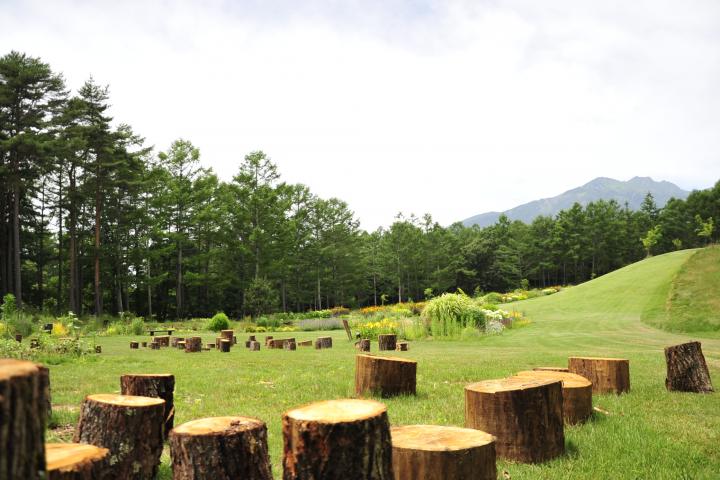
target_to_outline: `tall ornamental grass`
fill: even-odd
[[[446,293],[429,301],[423,311],[422,316],[425,324],[429,329],[434,338],[459,338],[466,327],[474,328],[480,330],[485,328],[485,315],[481,307],[475,303],[472,299],[463,293]]]

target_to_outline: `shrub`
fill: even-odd
[[[269,317],[261,317],[256,320],[256,325],[260,327],[264,327],[270,329],[275,329],[280,327],[282,323],[280,319]]]
[[[133,335],[143,335],[145,330],[144,325],[144,320],[142,317],[138,317],[133,319],[130,325],[130,330]]]
[[[485,314],[481,308],[469,297],[463,293],[446,293],[429,301],[423,312],[423,317],[426,323],[429,327],[434,337],[458,337],[463,329],[468,326],[480,329],[484,327],[485,321]]]
[[[490,292],[483,297],[483,302],[485,303],[489,303],[493,304],[502,303],[503,299],[503,295],[499,293],[495,292]]]
[[[332,317],[337,317],[347,315],[350,313],[350,309],[342,306],[338,306],[331,309],[331,313]]]
[[[383,334],[397,334],[399,329],[398,322],[386,318],[378,322],[367,322],[357,325],[358,332],[362,338],[373,339],[377,339],[378,335]]]
[[[217,332],[223,330],[229,329],[229,320],[226,314],[222,312],[218,312],[211,318],[207,325],[207,328],[212,331]]]
[[[51,334],[56,337],[66,337],[69,333],[69,329],[61,322],[54,322],[53,325]]]

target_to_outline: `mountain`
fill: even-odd
[[[671,197],[685,199],[689,193],[671,182],[663,181],[655,181],[649,177],[635,177],[627,181],[619,181],[611,178],[599,177],[580,187],[565,192],[557,196],[533,201],[502,212],[487,212],[466,219],[461,222],[466,226],[477,225],[483,227],[491,225],[497,221],[501,214],[505,214],[510,220],[520,220],[527,223],[531,222],[539,215],[553,216],[562,210],[568,209],[576,202],[584,206],[591,201],[614,199],[623,206],[626,201],[631,209],[637,210],[648,192],[652,194],[658,207],[664,206]]]

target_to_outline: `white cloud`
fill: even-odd
[[[601,175],[624,179],[641,174],[674,181],[686,188],[707,187],[720,177],[718,126],[720,63],[717,3],[697,1],[679,11],[676,3],[570,1],[418,2],[68,2],[0,2],[0,46],[39,56],[63,72],[74,88],[92,73],[100,83],[110,83],[115,119],[129,123],[160,150],[180,136],[200,146],[204,162],[228,180],[246,152],[262,148],[277,162],[286,181],[307,183],[317,194],[345,199],[368,228],[390,223],[397,212],[431,213],[444,224],[487,210],[500,210],[541,197],[552,196]]]

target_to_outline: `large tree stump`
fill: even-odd
[[[683,344],[668,347],[664,348],[667,368],[666,387],[668,391],[678,391],[700,393],[708,393],[714,391],[706,362],[702,351],[700,342],[690,342]]]
[[[562,382],[563,411],[564,420],[568,424],[574,424],[583,423],[592,416],[592,383],[586,378],[576,374],[566,372],[550,371],[522,371],[515,374],[518,377],[547,380],[556,380]]]
[[[393,334],[380,334],[378,337],[379,351],[388,351],[396,349],[397,335]]]
[[[226,353],[230,352],[231,346],[231,340],[227,339],[228,338],[223,338],[220,342],[220,351],[224,353]]]
[[[343,399],[318,402],[286,412],[282,417],[284,445],[283,466],[283,480],[318,480],[322,479],[373,480],[393,480],[392,465],[392,452],[388,418],[385,405],[371,400]]]
[[[303,347],[309,347],[313,346],[313,341],[311,340],[305,340],[307,341],[302,341],[298,342],[298,346]]]
[[[188,337],[185,342],[185,352],[200,352],[202,348],[202,337]]]
[[[230,329],[226,329],[228,330],[221,330],[221,338],[224,338],[230,340],[231,344],[233,343],[234,335],[234,331]]]
[[[583,376],[592,382],[593,392],[595,394],[613,393],[620,394],[628,392],[630,387],[629,360],[616,358],[574,357],[568,358],[568,367],[570,372]]]
[[[271,349],[280,349],[284,348],[285,343],[288,342],[295,342],[295,338],[288,338],[286,339],[273,339],[269,341],[267,347]]]
[[[272,480],[272,476],[267,445],[267,429],[265,423],[257,419],[245,417],[215,417],[190,421],[179,426],[171,432],[169,441],[174,480],[199,480],[203,479],[224,480],[244,479],[251,480]]]
[[[394,480],[442,480],[446,479],[461,480],[497,480],[495,439],[492,435],[475,429],[430,425],[410,425],[391,428],[393,459]]]
[[[74,443],[47,443],[46,448],[47,480],[109,480],[115,477],[110,465],[110,457],[108,449],[86,444]]]
[[[249,350],[251,351],[260,351],[260,342],[256,341],[254,341],[250,342]]]
[[[165,439],[174,425],[174,398],[175,382],[174,375],[170,374],[126,374],[121,376],[120,380],[121,386],[121,394],[126,395],[139,396],[163,399],[165,401],[164,410],[164,427],[163,431]]]
[[[497,437],[496,448],[498,456],[519,462],[538,463],[557,457],[564,452],[564,437],[561,382],[554,380],[539,380],[515,377],[511,378],[478,382],[465,387],[465,426],[487,432]]]
[[[169,347],[170,343],[170,336],[166,335],[162,336],[156,336],[153,341],[157,343],[162,347]]]
[[[131,479],[151,479],[156,476],[161,454],[163,449],[163,431],[165,420],[165,400],[141,396],[128,396],[109,394],[88,395],[81,406],[80,417],[75,433],[74,442],[86,443],[109,449],[112,458],[114,478]]]
[[[139,342],[135,341],[131,341],[130,344],[130,348],[133,349],[138,349],[139,347]]]
[[[376,394],[385,397],[397,395],[414,395],[416,391],[416,378],[417,362],[398,357],[384,357],[362,354],[356,355],[355,390],[357,395],[370,394]]]
[[[555,367],[551,366],[549,367],[535,367],[534,366],[533,371],[545,371],[564,372],[569,372],[569,369],[566,367]]]
[[[315,341],[315,349],[323,349],[332,348],[332,337],[318,337]]]
[[[37,479],[45,469],[45,426],[47,410],[44,381],[38,366],[31,362],[11,359],[0,359],[0,478],[11,480]]]

